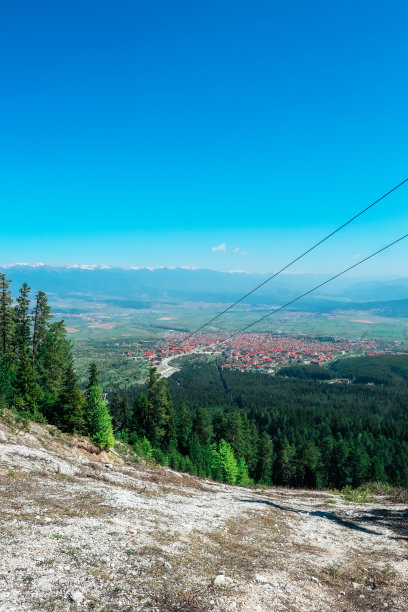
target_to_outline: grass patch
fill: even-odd
[[[346,565],[338,563],[332,563],[322,569],[322,576],[331,582],[341,586],[354,583],[363,586],[370,587],[374,589],[387,586],[394,583],[397,579],[397,574],[390,564],[387,563],[381,567],[372,567],[366,568],[358,564]]]

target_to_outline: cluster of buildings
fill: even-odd
[[[170,360],[174,357],[191,353],[220,354],[224,356],[226,363],[221,367],[226,368],[235,368],[241,370],[254,370],[266,372],[273,372],[277,367],[294,363],[316,364],[321,365],[342,355],[351,354],[368,355],[383,354],[389,351],[379,347],[377,341],[373,340],[338,338],[334,339],[328,338],[319,339],[298,335],[247,333],[238,335],[231,339],[226,334],[218,333],[203,333],[188,337],[184,333],[169,332],[166,337],[166,345],[145,351],[145,358],[150,360],[151,365],[159,365]]]

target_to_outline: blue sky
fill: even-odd
[[[122,1],[16,2],[2,4],[0,24],[1,81],[0,114],[0,265],[15,261],[143,266],[192,266],[271,273],[408,175],[408,103],[406,26],[408,11],[406,2],[293,2],[222,0]],[[408,231],[408,186],[404,187],[322,248],[292,268],[294,272],[336,272]],[[407,275],[408,240],[360,270],[362,275]]]

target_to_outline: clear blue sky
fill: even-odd
[[[406,33],[408,10],[407,2],[315,1],[166,0],[14,2],[2,3],[0,25],[1,82],[0,111],[0,265],[16,261],[144,266],[179,265],[271,272],[408,175],[408,51]],[[408,187],[402,189],[319,251],[298,264],[293,271],[335,272],[408,231]],[[363,275],[407,275],[408,241],[360,271]]]

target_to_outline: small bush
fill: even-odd
[[[371,493],[370,489],[367,485],[363,485],[355,489],[354,489],[347,485],[342,491],[345,502],[364,503],[368,503],[374,501],[370,494]]]

